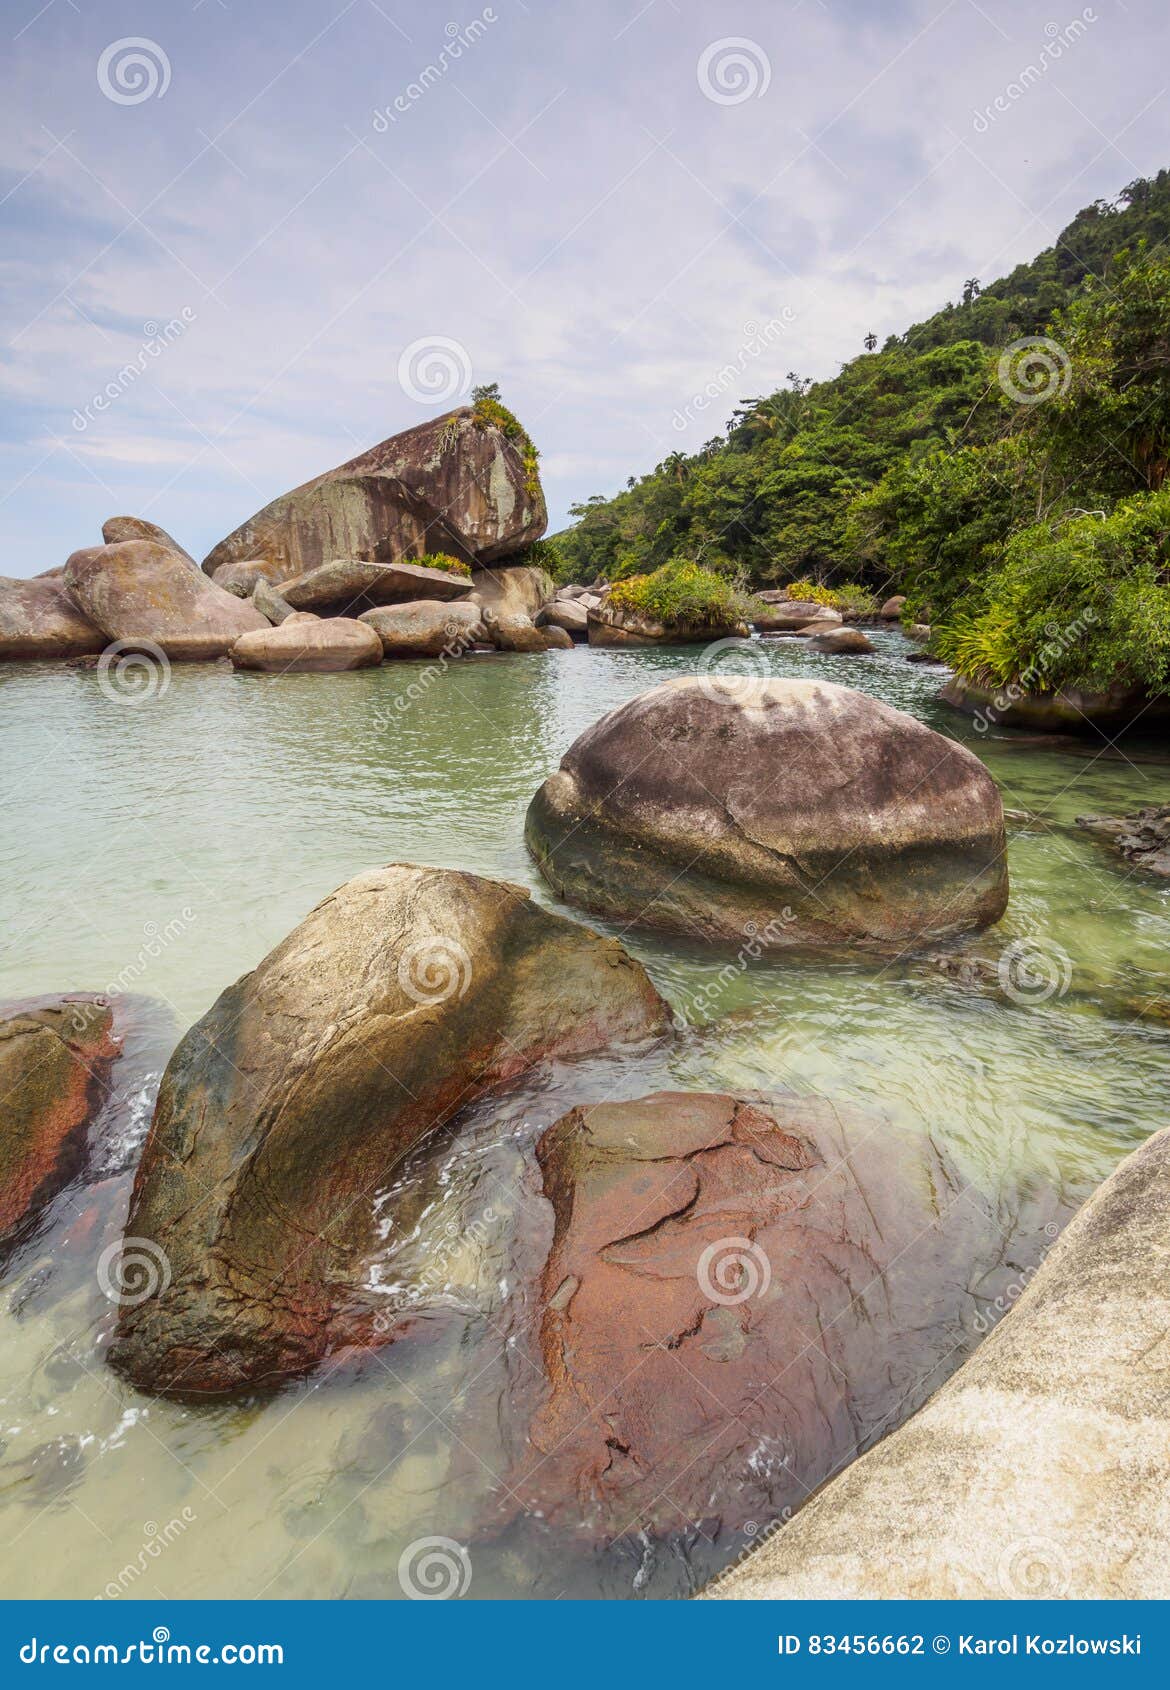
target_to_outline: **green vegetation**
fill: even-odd
[[[753,610],[752,601],[725,576],[718,575],[685,558],[677,558],[668,561],[650,574],[628,577],[614,587],[609,600],[612,606],[655,622],[700,627],[725,627],[750,618]]]
[[[840,611],[866,616],[876,614],[880,607],[877,595],[858,583],[850,583],[836,589],[810,580],[801,580],[789,584],[788,591],[790,599],[817,603]]]
[[[517,446],[525,472],[525,492],[534,502],[542,497],[538,468],[539,452],[518,418],[501,402],[498,384],[492,383],[475,387],[472,392],[472,406],[475,422],[481,427],[495,427]]]
[[[985,288],[971,277],[954,305],[854,359],[833,379],[816,384],[791,371],[783,389],[739,406],[725,432],[691,455],[677,452],[615,496],[573,507],[577,525],[555,538],[560,581],[651,576],[671,560],[687,560],[723,581],[782,587],[840,608],[862,609],[894,589],[908,595],[907,617],[936,627],[936,648],[968,676],[1006,682],[1025,674],[1034,688],[1128,677],[1170,691],[1166,641],[1170,615],[1169,512],[1161,494],[1170,466],[1170,170],[1081,211],[1050,250]],[[1055,625],[1075,626],[1075,638],[1053,635]],[[861,594],[844,602],[824,594]]]
[[[467,578],[471,577],[471,568],[468,563],[449,554],[441,553],[425,554],[419,561],[421,565]]]

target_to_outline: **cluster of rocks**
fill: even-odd
[[[1126,817],[1084,816],[1076,818],[1076,825],[1115,850],[1123,860],[1148,872],[1164,878],[1170,877],[1170,805],[1151,806]]]
[[[272,502],[215,546],[201,566],[167,532],[141,518],[115,517],[103,524],[103,544],[73,553],[66,564],[31,580],[0,580],[0,659],[91,659],[110,646],[159,652],[171,662],[229,657],[238,668],[277,671],[344,670],[379,663],[385,658],[461,654],[472,649],[543,650],[572,646],[573,632],[546,573],[524,562],[525,552],[547,527],[547,513],[539,484],[513,438],[466,406],[400,435]]]

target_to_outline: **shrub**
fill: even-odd
[[[449,554],[441,553],[425,554],[419,561],[423,566],[443,571],[470,579],[472,571],[469,564]]]
[[[473,417],[480,427],[495,427],[517,446],[525,473],[524,488],[529,498],[536,501],[543,497],[538,470],[539,452],[527,432],[514,414],[499,400],[497,384],[493,384],[473,389]]]
[[[792,599],[813,602],[844,612],[849,612],[861,615],[875,615],[880,607],[877,596],[859,584],[847,584],[839,588],[832,588],[806,580],[790,584],[788,591]]]
[[[608,602],[615,607],[663,624],[677,623],[694,626],[724,626],[750,618],[755,608],[754,602],[730,580],[684,558],[674,558],[651,573],[627,578],[615,585]]]

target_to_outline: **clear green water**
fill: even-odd
[[[607,709],[694,663],[694,652],[613,653],[473,658],[428,681],[422,663],[333,677],[242,677],[216,665],[175,671],[165,695],[134,705],[108,699],[93,673],[46,666],[0,667],[0,716],[6,801],[0,814],[0,998],[117,987],[163,1000],[184,1028],[339,882],[378,862],[401,860],[456,866],[524,883],[546,902],[521,845],[524,807],[574,737]],[[0,1586],[8,1596],[99,1595],[129,1563],[144,1569],[116,1589],[133,1596],[396,1596],[400,1550],[431,1532],[465,1541],[497,1484],[459,1418],[490,1399],[496,1357],[480,1330],[506,1321],[510,1290],[537,1245],[516,1222],[534,1137],[570,1103],[556,1074],[506,1110],[425,1153],[416,1176],[431,1198],[417,1234],[393,1264],[410,1307],[412,1271],[441,1244],[447,1281],[429,1344],[393,1345],[353,1380],[313,1379],[268,1401],[199,1411],[140,1398],[100,1365],[112,1310],[94,1281],[94,1236],[114,1236],[127,1198],[126,1174],[63,1200],[0,1285]],[[818,674],[864,689],[975,745],[1002,786],[1006,806],[1040,813],[1050,825],[1013,831],[1009,918],[975,948],[991,960],[1020,936],[1068,957],[1068,989],[1029,1007],[905,965],[764,958],[720,986],[714,1015],[693,1010],[726,961],[669,942],[624,935],[667,996],[705,1027],[631,1076],[627,1096],[665,1085],[791,1087],[882,1108],[903,1131],[928,1133],[1004,1202],[1006,1232],[1026,1196],[1055,1188],[1067,1205],[1079,1201],[1129,1147],[1166,1122],[1169,1025],[1135,1014],[1134,1002],[1169,986],[1170,891],[1121,867],[1070,826],[1078,812],[1125,811],[1170,798],[1170,758],[1164,749],[1038,744],[1010,735],[984,742],[936,701],[939,672],[906,663],[901,635],[882,631],[875,659],[826,659],[789,640],[767,644],[776,674]],[[505,1535],[475,1548],[473,1595],[677,1594],[735,1554],[734,1542],[531,1553]],[[591,1078],[622,1088],[620,1067],[599,1061]],[[493,1225],[468,1227],[490,1207]]]

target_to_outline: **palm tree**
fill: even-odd
[[[871,353],[876,349],[878,343],[877,336],[871,331],[864,337],[864,345],[867,351]]]

